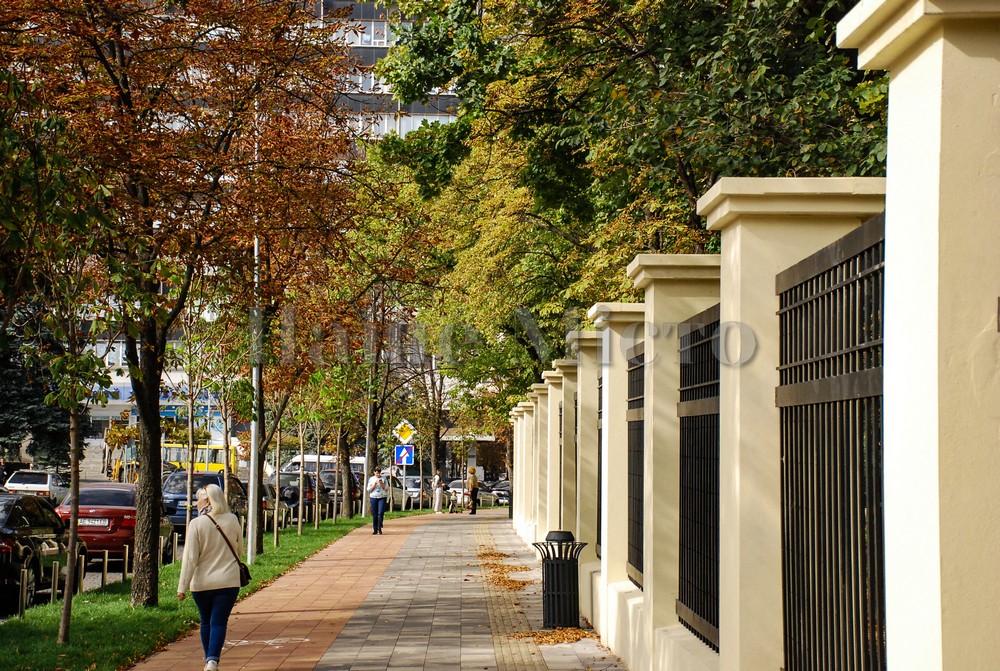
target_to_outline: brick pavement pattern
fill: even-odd
[[[221,671],[422,671],[426,669],[446,669],[450,671],[608,671],[624,669],[619,660],[591,638],[569,644],[537,645],[529,638],[512,638],[510,634],[541,630],[541,574],[539,558],[512,530],[505,509],[481,509],[479,515],[421,515],[387,521],[382,535],[373,537],[368,527],[361,527],[334,543],[266,587],[236,603],[220,665]],[[136,671],[200,670],[203,664],[200,640],[196,630],[135,666]],[[485,548],[509,555],[503,562],[531,570],[509,574],[516,579],[530,581],[522,591],[512,591],[490,584],[478,555]]]

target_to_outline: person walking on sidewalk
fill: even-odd
[[[189,588],[200,615],[200,631],[205,660],[204,671],[216,671],[225,641],[229,618],[240,589],[240,568],[232,550],[240,557],[243,552],[242,528],[237,517],[231,512],[222,489],[218,485],[210,484],[196,491],[196,504],[198,515],[188,524],[177,592],[178,601],[183,601]]]
[[[466,483],[466,487],[469,492],[470,500],[470,515],[476,515],[479,485],[475,467],[469,467],[468,472],[468,477]]]
[[[442,505],[443,507],[444,485],[443,478],[440,470],[437,470],[434,476],[432,484],[434,500],[433,507],[435,514],[443,514]]]
[[[388,486],[382,476],[380,468],[376,467],[373,471],[373,475],[369,479],[367,485],[367,490],[370,500],[370,508],[372,512],[373,522],[373,535],[382,534],[382,528],[387,496],[388,496]]]

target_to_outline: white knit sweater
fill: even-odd
[[[240,575],[237,562],[229,548],[210,518],[204,515],[192,519],[188,526],[184,547],[181,571],[177,591],[181,593],[190,591],[203,591],[231,587],[240,587]],[[237,518],[232,512],[220,515],[212,515],[225,533],[236,552],[242,559],[243,551],[242,530]]]

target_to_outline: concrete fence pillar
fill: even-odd
[[[535,420],[536,410],[534,401],[530,399],[532,394],[528,394],[529,400],[519,404],[524,410],[523,430],[524,438],[524,458],[519,480],[514,486],[521,491],[518,507],[515,510],[515,515],[519,515],[521,521],[520,534],[527,543],[534,542],[536,523],[535,489],[533,484],[537,476],[535,470],[537,466],[535,453],[536,447],[536,424]],[[518,508],[523,512],[518,513]]]
[[[560,523],[562,498],[562,483],[563,455],[561,431],[561,415],[563,398],[562,391],[562,374],[557,371],[545,371],[542,376],[547,389],[548,407],[548,428],[547,437],[548,469],[544,485],[547,502],[547,513],[542,531],[542,540],[548,531],[561,529]]]
[[[600,591],[606,600],[603,610],[598,615],[602,640],[619,653],[629,666],[637,666],[630,655],[630,629],[639,624],[635,615],[626,609],[625,602],[638,591],[627,578],[628,549],[628,511],[627,502],[628,482],[627,401],[627,363],[629,350],[642,341],[645,313],[643,304],[599,303],[590,308],[588,315],[602,335],[601,386],[601,498],[600,529],[601,565]]]
[[[780,438],[779,412],[775,404],[775,389],[779,384],[779,302],[775,292],[775,274],[831,243],[884,209],[884,180],[875,178],[722,178],[698,202],[698,212],[707,218],[709,229],[722,233],[720,328],[720,671],[773,671],[784,666],[782,598]]]
[[[889,669],[910,671],[1000,668],[1000,655],[992,638],[1000,627],[1000,581],[995,578],[1000,552],[1000,510],[996,505],[1000,467],[1000,320],[997,313],[1000,300],[1000,44],[1000,0],[866,0],[838,24],[839,46],[858,50],[859,68],[889,70],[889,123],[885,230],[884,405],[884,492],[887,655]]]
[[[535,439],[533,479],[530,484],[534,501],[534,535],[532,542],[543,540],[547,530],[549,503],[548,488],[549,484],[548,477],[550,467],[549,458],[549,404],[548,385],[541,383],[531,385],[531,393],[527,396],[535,402]]]
[[[675,626],[672,634],[695,642],[694,636],[678,624],[675,606],[678,597],[680,469],[679,420],[677,414],[680,386],[679,323],[719,303],[720,256],[716,255],[638,255],[628,267],[628,276],[637,288],[645,292],[644,459],[644,555],[643,590],[648,614],[646,640],[654,642],[653,668],[659,668],[656,660],[675,659],[678,654],[658,649],[670,641],[660,644],[654,632],[658,629]]]
[[[600,610],[601,599],[596,587],[600,572],[600,561],[596,555],[597,531],[598,454],[600,447],[598,440],[598,379],[600,375],[601,347],[601,334],[595,331],[570,331],[565,340],[577,357],[576,389],[577,393],[576,449],[577,455],[576,490],[578,494],[576,501],[576,540],[587,543],[580,556],[580,601],[581,615],[594,625],[598,626],[596,615]]]
[[[555,369],[562,377],[562,428],[561,437],[562,443],[561,454],[562,474],[560,478],[561,498],[559,528],[572,531],[575,537],[579,538],[576,527],[577,501],[577,459],[576,414],[577,378],[578,361],[574,359],[561,359],[553,362]]]

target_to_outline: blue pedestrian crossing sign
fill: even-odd
[[[410,466],[414,465],[414,446],[410,445],[395,445],[395,465]]]

